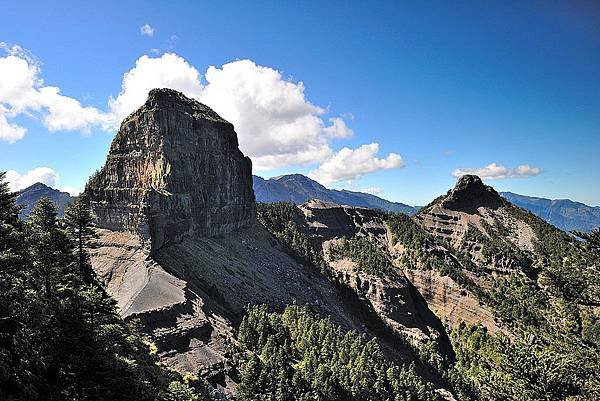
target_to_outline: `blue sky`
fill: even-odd
[[[0,170],[12,170],[15,184],[24,185],[37,174],[60,188],[82,189],[88,176],[104,163],[117,119],[138,103],[145,82],[165,80],[201,100],[235,123],[243,150],[252,156],[258,174],[266,177],[295,172],[309,174],[335,188],[369,189],[388,199],[421,206],[451,187],[460,173],[475,171],[490,177],[485,181],[500,190],[553,198],[569,198],[600,206],[600,6],[591,2],[325,2],[239,2],[159,1],[46,2],[12,1],[3,3],[0,30],[0,58],[11,73],[0,77],[0,134]],[[25,70],[33,73],[36,80],[29,95],[18,101],[7,99],[7,89]],[[147,23],[151,28],[142,33],[140,28]],[[127,81],[123,74],[134,70]]]

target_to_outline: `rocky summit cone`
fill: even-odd
[[[98,227],[119,231],[135,232],[154,250],[171,243],[177,243],[187,235],[211,236],[223,234],[248,224],[255,219],[255,204],[252,186],[251,161],[239,150],[237,136],[232,125],[207,106],[170,89],[152,89],[145,104],[125,119],[112,143],[106,165],[89,180],[85,191],[96,216]]]
[[[490,186],[484,185],[481,179],[475,175],[465,175],[460,177],[455,186],[447,195],[443,202],[443,206],[451,210],[462,211],[473,213],[480,207],[496,209],[505,202],[501,196]]]

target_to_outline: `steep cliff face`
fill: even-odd
[[[384,224],[377,211],[371,209],[359,207],[343,206],[335,203],[318,200],[311,200],[299,206],[304,216],[304,228],[310,241],[318,248],[322,248],[324,242],[332,239],[345,237],[350,238],[359,235],[368,236],[377,241],[383,244],[387,241],[387,232]]]
[[[255,216],[250,160],[241,153],[233,126],[206,106],[170,89],[153,89],[143,106],[124,120],[113,142],[105,166],[87,183],[86,192],[97,218],[97,226],[111,230],[132,232],[138,235],[155,250],[165,245],[179,242],[187,235],[213,236],[227,233],[249,224]]]

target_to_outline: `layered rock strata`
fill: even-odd
[[[239,149],[234,127],[206,106],[170,89],[153,89],[143,106],[125,119],[112,143],[106,163],[102,169],[93,176],[86,187],[86,192],[96,216],[99,227],[115,231],[127,231],[137,234],[154,251],[166,245],[176,243],[188,235],[213,236],[223,234],[248,225],[255,217],[255,207],[251,173],[251,162]]]

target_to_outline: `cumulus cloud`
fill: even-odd
[[[72,196],[77,196],[83,191],[79,188],[71,186],[62,186],[58,189],[63,192],[67,192]]]
[[[140,27],[140,31],[141,35],[143,35],[151,37],[154,35],[155,29],[156,28],[154,28],[148,24],[145,24]]]
[[[363,145],[356,149],[351,149],[346,147],[341,150],[331,158],[323,163],[316,169],[309,172],[309,177],[325,184],[346,180],[356,180],[362,178],[365,174],[384,169],[402,168],[405,165],[400,155],[391,152],[386,158],[382,159],[377,157],[379,150],[379,144],[377,143]]]
[[[119,95],[115,98],[109,98],[109,107],[114,116],[114,121],[118,124],[126,117],[142,105],[146,101],[149,91],[154,88],[169,88],[180,91],[189,97],[200,99],[202,88],[199,72],[180,56],[168,52],[159,57],[151,57],[144,55],[137,60],[134,68],[124,74]]]
[[[272,68],[260,66],[249,60],[239,60],[224,65],[220,68],[209,66],[205,76],[207,84],[202,93],[201,100],[235,125],[239,138],[240,146],[245,153],[251,156],[256,170],[266,170],[284,166],[309,164],[323,160],[331,156],[330,137],[335,136],[348,136],[350,132],[340,118],[327,125],[320,116],[326,113],[324,109],[313,104],[305,98],[303,82],[294,82],[285,79],[280,72]]]
[[[0,140],[10,143],[13,143],[21,139],[25,136],[26,129],[15,124],[9,123],[6,117],[2,112],[2,108],[0,106]]]
[[[6,172],[6,179],[9,185],[10,191],[19,191],[28,187],[36,183],[40,182],[52,187],[55,187],[60,176],[51,168],[47,167],[37,167],[23,174],[21,174],[14,170],[10,170]]]
[[[262,171],[286,166],[301,165],[320,162],[334,156],[330,141],[352,136],[353,132],[341,117],[331,117],[324,121],[325,109],[315,105],[305,98],[303,82],[294,82],[284,78],[280,72],[274,69],[258,65],[250,60],[240,60],[228,63],[219,68],[212,66],[206,70],[204,85],[199,71],[177,54],[166,53],[158,57],[141,56],[133,68],[124,75],[121,91],[117,97],[109,101],[110,109],[116,117],[114,121],[120,121],[144,103],[151,88],[166,87],[177,90],[208,105],[224,118],[234,124],[242,151],[251,157],[255,171]]]
[[[487,179],[498,179],[515,178],[540,175],[541,171],[540,168],[528,165],[520,165],[514,168],[508,168],[500,164],[492,163],[482,168],[459,168],[454,170],[452,174],[453,176],[458,177],[469,174],[477,175],[482,178]]]
[[[328,136],[332,138],[349,138],[354,134],[352,130],[348,127],[343,119],[339,117],[335,117],[328,119],[331,124],[330,126],[324,128],[324,133]]]
[[[329,116],[326,109],[312,103],[306,98],[304,84],[284,77],[279,70],[259,65],[250,60],[237,60],[218,67],[212,66],[207,69],[202,80],[202,74],[182,57],[172,53],[167,53],[154,57],[144,55],[137,60],[134,67],[123,75],[121,89],[117,96],[108,98],[108,111],[104,112],[92,107],[85,107],[76,99],[62,95],[58,87],[44,85],[39,64],[29,53],[18,47],[1,45],[7,56],[0,58],[0,140],[14,142],[25,136],[25,129],[10,119],[22,114],[38,117],[50,131],[87,130],[96,127],[106,130],[115,130],[122,120],[144,103],[150,90],[154,88],[169,88],[177,90],[208,105],[223,117],[234,124],[242,151],[252,158],[255,172],[284,167],[323,163],[311,173],[325,183],[359,178],[368,173],[382,169],[402,167],[403,163],[400,156],[393,153],[384,158],[377,158],[378,144],[363,145],[357,149],[344,148],[336,153],[331,145],[333,141],[351,137],[354,133],[346,122],[351,115]]]
[[[26,129],[9,120],[20,115],[27,115],[41,118],[44,125],[51,131],[70,131],[77,130],[88,132],[94,126],[106,126],[113,119],[109,114],[103,113],[92,107],[84,107],[76,99],[60,94],[59,87],[46,86],[40,76],[41,72],[39,64],[30,54],[18,46],[9,46],[4,43],[0,43],[0,47],[7,55],[0,58],[0,140],[12,143],[24,137]]]

